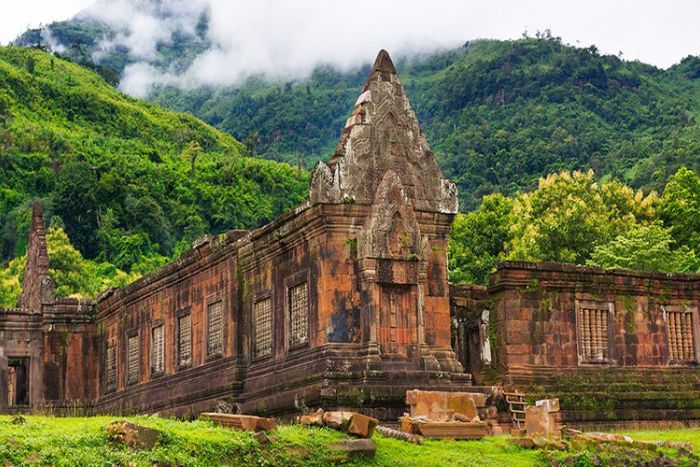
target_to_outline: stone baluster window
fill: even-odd
[[[177,341],[178,345],[178,366],[181,367],[190,366],[192,363],[192,316],[190,312],[179,317],[178,322],[178,337]]]
[[[113,342],[108,344],[106,353],[105,370],[105,387],[107,391],[112,390],[116,388],[117,378],[117,351],[116,344]]]
[[[223,350],[223,308],[222,301],[220,300],[207,305],[207,355],[209,356],[221,354]]]
[[[140,346],[139,333],[128,337],[127,342],[127,384],[134,384],[139,382],[140,376]]]
[[[271,297],[265,297],[255,302],[253,306],[254,342],[254,348],[253,353],[256,358],[267,356],[272,353],[272,301]]]
[[[158,374],[163,372],[165,368],[165,328],[163,323],[152,328],[151,351],[151,374]]]
[[[694,310],[675,306],[669,306],[664,308],[667,330],[667,340],[669,361],[674,362],[693,362],[697,360],[695,346],[695,338],[693,330],[694,326]]]
[[[610,359],[609,338],[609,331],[612,308],[612,304],[605,302],[590,302],[582,301],[577,303],[577,335],[580,361],[583,363],[608,363]]]
[[[289,343],[290,347],[306,344],[309,340],[308,321],[308,291],[307,282],[303,282],[288,289],[288,304],[290,328]]]

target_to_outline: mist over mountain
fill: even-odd
[[[343,13],[343,19],[318,42],[318,26],[291,9],[269,20],[260,16],[268,8],[247,6],[232,24],[236,11],[214,1],[178,2],[122,1],[95,5],[71,20],[52,24],[42,30],[29,30],[15,42],[24,45],[49,47],[79,63],[90,66],[127,92],[141,95],[172,109],[189,112],[246,143],[249,153],[306,167],[332,154],[338,135],[368,72],[369,61],[380,46],[395,45],[394,58],[413,105],[447,176],[458,183],[463,210],[476,207],[484,194],[495,192],[510,194],[534,188],[539,177],[555,171],[593,168],[600,178],[616,177],[637,188],[660,189],[680,165],[699,169],[700,59],[690,56],[668,70],[602,53],[594,46],[573,48],[547,30],[519,40],[457,41],[464,33],[449,23],[442,33],[427,41],[417,26],[414,42],[405,42],[391,27],[358,29],[366,18],[353,16],[362,7]],[[343,48],[349,33],[361,44]],[[290,41],[289,25],[278,18],[285,18],[298,34]]]

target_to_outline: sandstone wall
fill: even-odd
[[[502,263],[490,279],[489,291],[493,332],[494,365],[505,384],[530,393],[534,396],[560,396],[565,420],[576,422],[611,419],[700,419],[700,370],[698,366],[698,307],[700,303],[700,276],[622,271],[607,271],[598,268],[542,263]]]
[[[107,292],[98,297],[97,337],[100,357],[100,395],[99,410],[124,412],[157,411],[179,415],[210,409],[219,401],[230,401],[240,386],[239,341],[237,335],[240,317],[237,313],[238,296],[237,273],[238,267],[234,244],[246,232],[232,231],[221,237],[208,237],[174,263],[124,288]],[[207,355],[207,305],[219,302],[222,307],[223,348],[214,355]],[[191,320],[191,360],[185,363],[178,358],[178,327],[181,318],[189,315]],[[156,372],[152,366],[152,350],[153,328],[163,324],[164,334],[164,370]],[[135,336],[138,343],[138,376],[127,382],[128,339]],[[107,353],[110,345],[116,349],[116,377],[110,381],[107,374]]]

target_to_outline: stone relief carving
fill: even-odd
[[[392,169],[385,173],[377,192],[370,216],[364,229],[358,236],[358,251],[360,256],[379,258],[410,259],[421,252],[421,237],[419,228],[411,202],[406,193],[399,177]]]

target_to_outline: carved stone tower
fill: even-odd
[[[313,172],[310,199],[312,204],[341,203],[367,206],[366,216],[357,232],[357,279],[362,298],[363,322],[367,323],[365,341],[369,343],[371,361],[385,370],[395,364],[397,369],[406,367],[407,362],[417,362],[421,370],[444,372],[459,380],[462,369],[450,349],[449,289],[447,277],[447,238],[453,217],[457,210],[456,185],[445,180],[414,114],[388,53],[383,50],[377,56],[371,73],[342,132],[335,154],[328,163],[319,162]]]
[[[55,301],[54,284],[49,274],[49,262],[41,204],[37,201],[33,204],[32,218],[27,247],[27,259],[25,267],[21,295],[19,301],[19,306],[26,309],[41,310],[43,304],[50,304]]]

